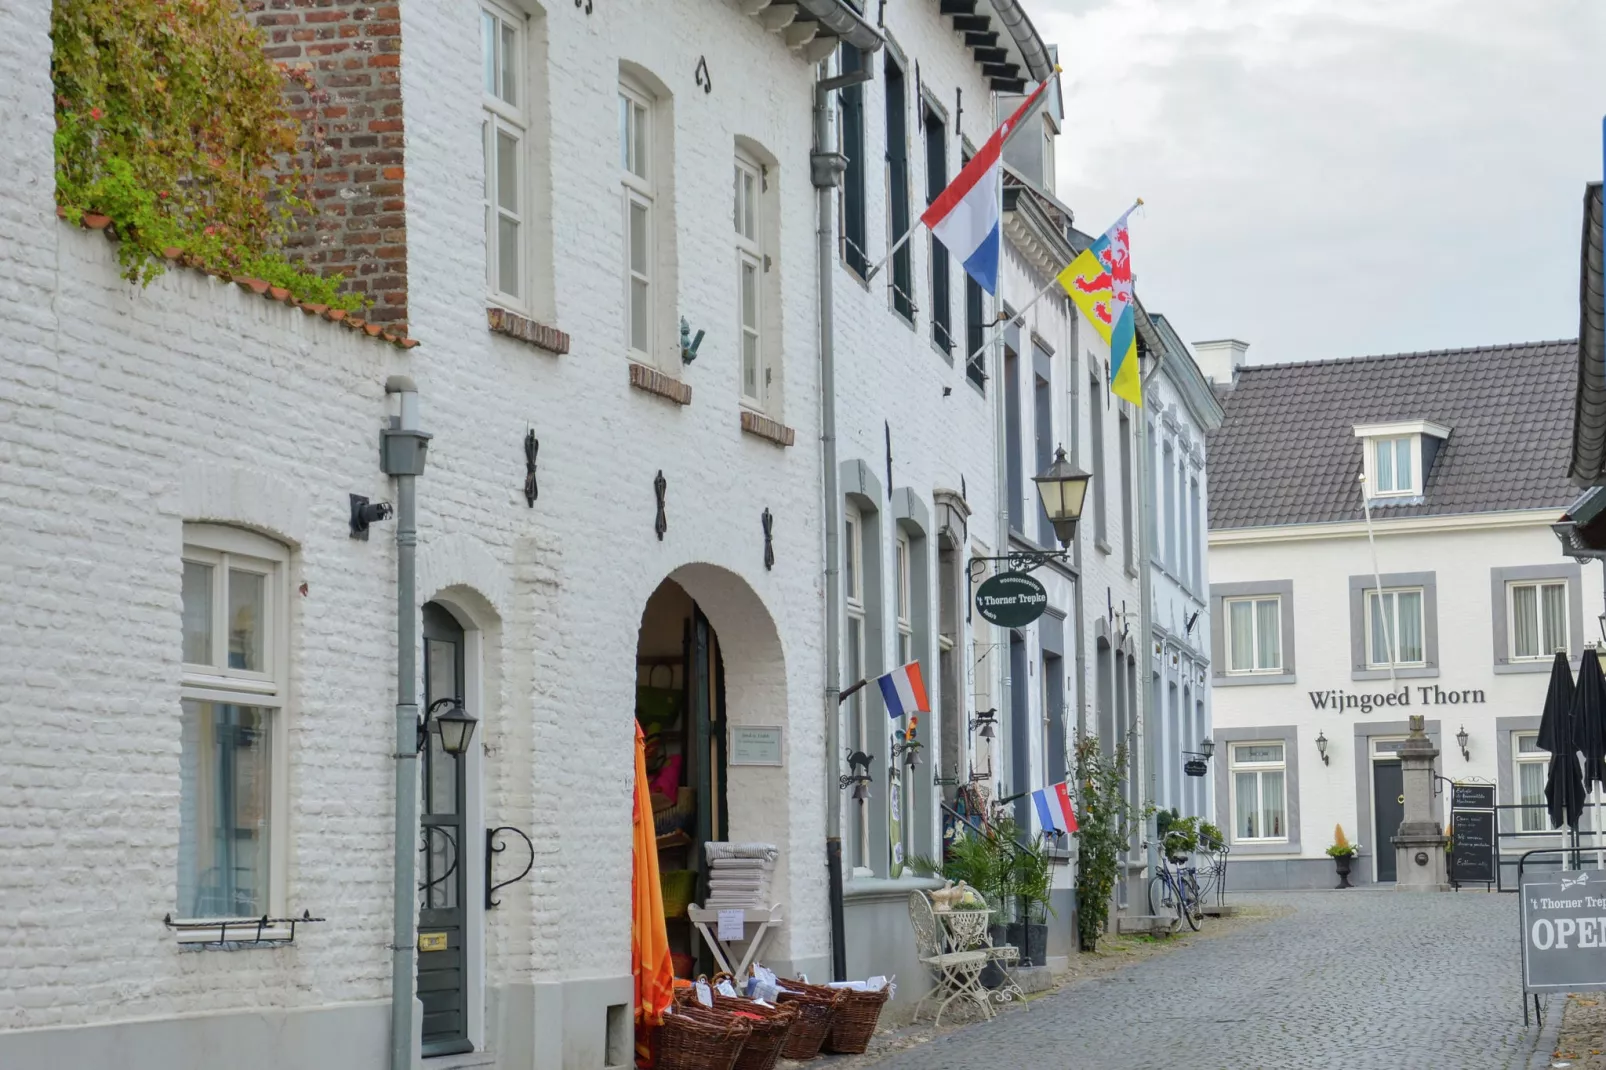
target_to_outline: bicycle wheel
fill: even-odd
[[[1203,917],[1203,904],[1195,875],[1190,871],[1183,875],[1178,897],[1178,910],[1193,931],[1199,931]]]
[[[1157,875],[1151,879],[1148,889],[1149,912],[1151,916],[1157,916],[1169,912],[1174,909],[1174,898],[1170,882],[1162,875]]]

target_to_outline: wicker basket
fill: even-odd
[[[884,988],[879,991],[864,991],[846,990],[835,1014],[831,1031],[824,1045],[824,1051],[840,1054],[859,1054],[865,1052],[877,1026],[882,1008],[889,997],[891,990]]]
[[[656,1032],[656,1070],[732,1070],[752,1032],[752,1026],[748,1020],[700,1007],[680,1005],[664,1017],[664,1023]]]
[[[793,1009],[796,1015],[781,1053],[785,1059],[808,1060],[816,1057],[830,1032],[842,995],[841,991],[780,978],[779,983],[786,991],[778,994],[778,1003]]]
[[[734,1070],[772,1070],[780,1056],[796,1015],[793,1007],[766,1006],[750,999],[729,997],[716,994],[713,1001],[716,1010],[753,1016],[751,1034],[735,1064]]]

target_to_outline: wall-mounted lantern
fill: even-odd
[[[1325,766],[1331,763],[1327,753],[1328,743],[1324,733],[1319,733],[1314,743]]]
[[[1458,732],[1455,738],[1458,745],[1463,755],[1464,760],[1470,761],[1470,756],[1468,748],[1469,738],[1467,731],[1463,725]]]
[[[418,725],[418,749],[421,753],[427,744],[429,733],[433,730],[440,736],[443,750],[454,757],[466,753],[478,720],[467,712],[460,699],[453,697],[439,699],[430,705]]]

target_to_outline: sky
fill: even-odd
[[[1028,8],[1042,37],[1059,46],[1066,114],[1056,162],[1059,195],[1075,212],[1078,229],[1097,234],[1139,196],[1146,202],[1130,222],[1137,293],[1149,311],[1164,313],[1187,341],[1233,337],[1248,342],[1250,364],[1577,337],[1582,187],[1602,174],[1602,116],[1606,114],[1606,0],[1035,0]]]

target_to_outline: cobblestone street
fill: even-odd
[[[963,1029],[873,1063],[875,1070],[1093,1070],[1315,1068],[1414,1070],[1516,1070],[1550,1066],[1549,1044],[1563,1001],[1551,999],[1544,1033],[1522,1026],[1515,899],[1510,895],[1475,894],[1407,895],[1378,891],[1237,895],[1236,902],[1292,910],[1217,938],[1198,939],[1117,972],[1075,983],[995,1021]]]

